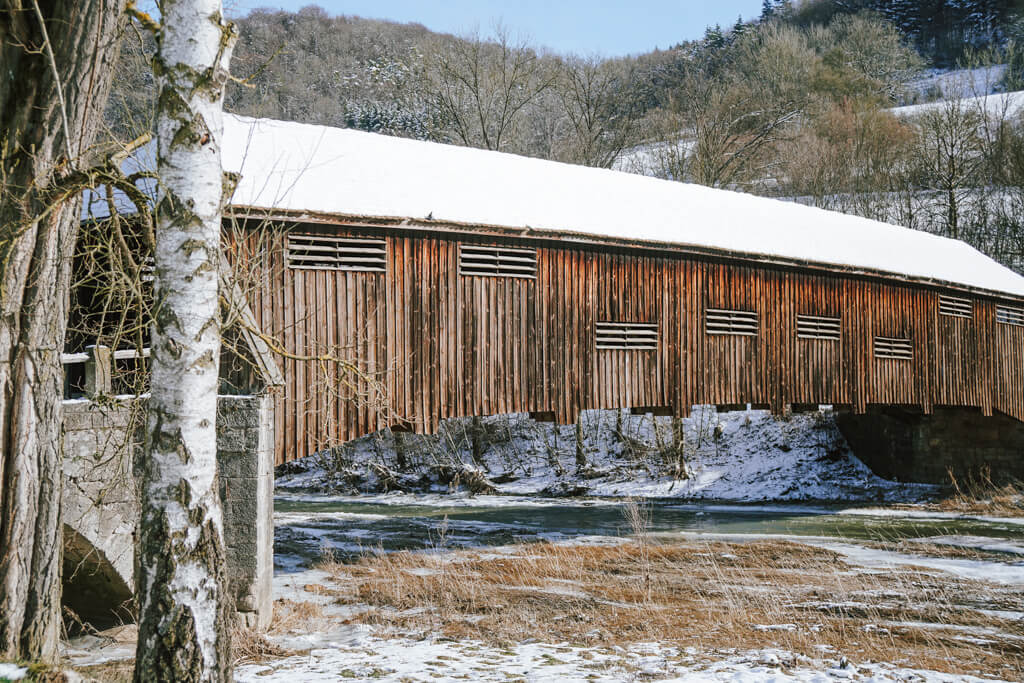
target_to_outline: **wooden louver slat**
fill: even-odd
[[[969,299],[940,295],[939,298],[939,314],[954,317],[967,318],[971,318],[973,314],[973,308],[972,303]]]
[[[294,269],[329,270],[342,270],[372,272],[386,272],[386,241],[382,239],[352,238],[342,238],[324,235],[308,235],[288,234],[286,244],[286,254],[288,266]]]
[[[472,245],[462,244],[460,248],[459,266],[461,275],[500,277],[535,278],[537,270],[537,251],[533,249]]]
[[[602,321],[596,323],[596,349],[605,349],[634,350],[652,350],[657,349],[658,341],[658,325],[653,323],[637,323]]]
[[[809,315],[797,315],[797,337],[801,339],[826,340],[839,340],[841,335],[841,319],[837,317],[832,317]]]
[[[901,338],[893,338],[877,336],[874,339],[874,354],[876,358],[883,359],[887,359],[908,360],[913,358],[913,347],[911,339]]]
[[[997,306],[996,313],[996,319],[998,323],[1018,326],[1024,326],[1024,309],[1005,306]]]
[[[758,312],[707,308],[706,313],[706,333],[710,335],[727,335],[758,336]]]

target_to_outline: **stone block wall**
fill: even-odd
[[[899,481],[941,484],[950,484],[950,470],[960,482],[975,478],[987,470],[995,484],[1024,480],[1024,423],[1001,413],[984,417],[977,409],[936,407],[933,414],[928,415],[892,408],[872,410],[862,415],[837,413],[837,424],[856,455],[879,476]]]
[[[65,593],[67,605],[92,623],[129,621],[134,569],[134,533],[140,514],[137,486],[131,461],[141,453],[145,400],[64,401],[65,489],[62,503],[65,528]],[[240,618],[249,626],[260,628],[268,624],[272,613],[273,533],[273,402],[270,396],[221,396],[218,401],[218,468],[224,513],[225,539],[230,586]]]
[[[249,626],[260,629],[268,625],[272,609],[273,544],[273,460],[274,456],[273,399],[269,396],[221,396],[218,402],[218,426],[217,441],[219,476],[224,512],[224,525],[227,559],[237,611]]]

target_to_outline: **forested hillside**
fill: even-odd
[[[500,26],[483,35],[455,36],[434,33],[420,25],[331,16],[317,6],[290,12],[258,10],[238,19],[241,36],[232,66],[238,81],[229,88],[226,108],[237,113],[359,129],[651,174],[671,179],[789,198],[965,239],[1013,267],[1024,268],[1024,128],[1016,106],[998,94],[980,106],[972,96],[1019,89],[1024,67],[1017,45],[1024,24],[1009,0],[804,0],[765,0],[761,17],[727,27],[708,27],[703,38],[637,56],[605,59],[552,54]],[[149,47],[128,34],[108,118],[118,135],[129,137],[148,127],[153,88],[146,63]],[[893,110],[897,105],[923,100],[912,84],[930,69],[1008,64],[1007,69],[977,70],[958,88],[956,74],[947,75],[942,103],[918,111]]]
[[[788,0],[765,0],[761,18],[779,18],[801,26],[827,23],[840,14],[875,13],[889,21],[934,66],[954,66],[968,51],[1001,46],[1014,34],[1013,24],[1020,10],[1020,3],[1013,0],[810,0],[801,3]]]

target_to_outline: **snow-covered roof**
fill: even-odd
[[[109,217],[110,209],[105,185],[95,189],[86,189],[82,194],[81,220],[101,220]],[[151,141],[126,156],[120,165],[120,170],[127,176],[143,171],[156,171],[156,149],[155,142]],[[121,189],[113,189],[111,193],[114,206],[117,212],[125,215],[135,213],[137,209],[131,199]],[[154,178],[144,176],[137,179],[135,185],[149,201],[150,205],[155,205],[157,194],[157,184]]]
[[[234,207],[347,216],[399,218],[560,232],[568,237],[589,236],[674,245],[888,273],[1024,297],[1024,278],[962,242],[859,217],[736,192],[477,149],[410,140],[345,129],[226,115],[223,155],[225,169],[242,175],[231,202]]]

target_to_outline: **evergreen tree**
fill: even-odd
[[[727,42],[725,35],[720,25],[717,24],[713,27],[708,27],[705,32],[704,41],[708,48],[712,50],[718,50],[724,47]]]

